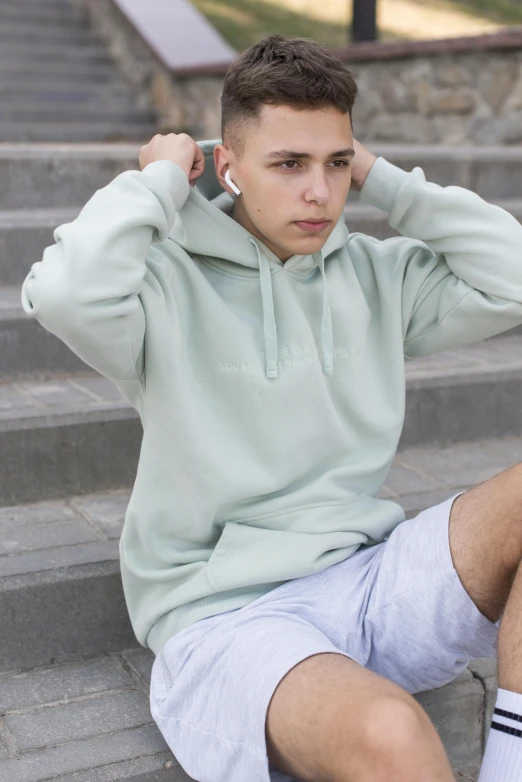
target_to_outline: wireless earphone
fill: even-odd
[[[241,191],[230,178],[230,171],[227,169],[226,173],[224,178],[227,183],[232,189],[236,195],[240,195]]]

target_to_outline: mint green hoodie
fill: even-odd
[[[376,497],[388,475],[403,427],[405,408],[405,360],[482,340],[522,323],[522,227],[512,215],[466,189],[427,182],[420,166],[408,173],[379,156],[361,189],[361,203],[381,207],[400,236],[382,241],[348,229],[343,214],[322,249],[312,255],[293,255],[284,263],[230,216],[234,197],[221,190],[212,161],[216,139],[198,142],[206,156],[205,173],[192,188],[182,167],[165,159],[122,173],[92,196],[75,220],[55,228],[54,241],[32,267],[21,290],[23,308],[97,371],[111,379],[140,414],[144,431],[138,468],[120,542],[122,583],[131,622],[138,641],[157,654],[167,639],[200,618],[244,606],[287,580],[315,573],[354,554],[361,545],[374,545],[385,539],[406,516],[399,503]]]

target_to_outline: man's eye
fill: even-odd
[[[332,167],[337,168],[347,167],[350,165],[347,161],[343,160],[334,160],[333,163],[339,163],[343,164],[341,166],[335,165]],[[291,163],[298,163],[298,161],[294,160],[289,160],[291,161],[287,161],[280,164],[280,167],[285,166],[286,166]],[[296,166],[291,166],[291,167],[286,170],[294,170]]]

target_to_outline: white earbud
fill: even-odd
[[[224,178],[227,183],[232,189],[236,195],[240,195],[241,191],[230,178],[230,172],[228,168],[226,172]]]

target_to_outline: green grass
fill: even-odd
[[[342,48],[350,43],[348,24],[351,14],[351,0],[192,0],[194,6],[200,10],[231,46],[239,52],[265,36],[276,32],[313,39],[323,43],[330,48]],[[503,25],[522,24],[522,1],[512,0],[410,0],[418,5],[449,12],[458,11],[472,17]],[[396,40],[403,37],[392,30],[379,29],[379,40]],[[428,26],[418,37],[427,38],[433,37]],[[394,0],[384,0],[390,4]]]
[[[279,4],[262,0],[192,0],[193,5],[201,11],[218,31],[238,52],[247,48],[253,43],[270,34],[277,33],[314,39],[325,44],[331,48],[341,48],[350,44],[347,24],[348,18],[331,21],[313,17],[305,13],[292,10],[284,5],[284,0]],[[395,39],[393,34],[381,31],[381,39]]]
[[[443,3],[447,7],[462,11],[474,17],[478,17],[505,25],[518,25],[522,24],[522,2],[515,2],[512,0],[447,0]],[[430,2],[430,0],[415,0],[423,5],[442,6],[442,2]]]

